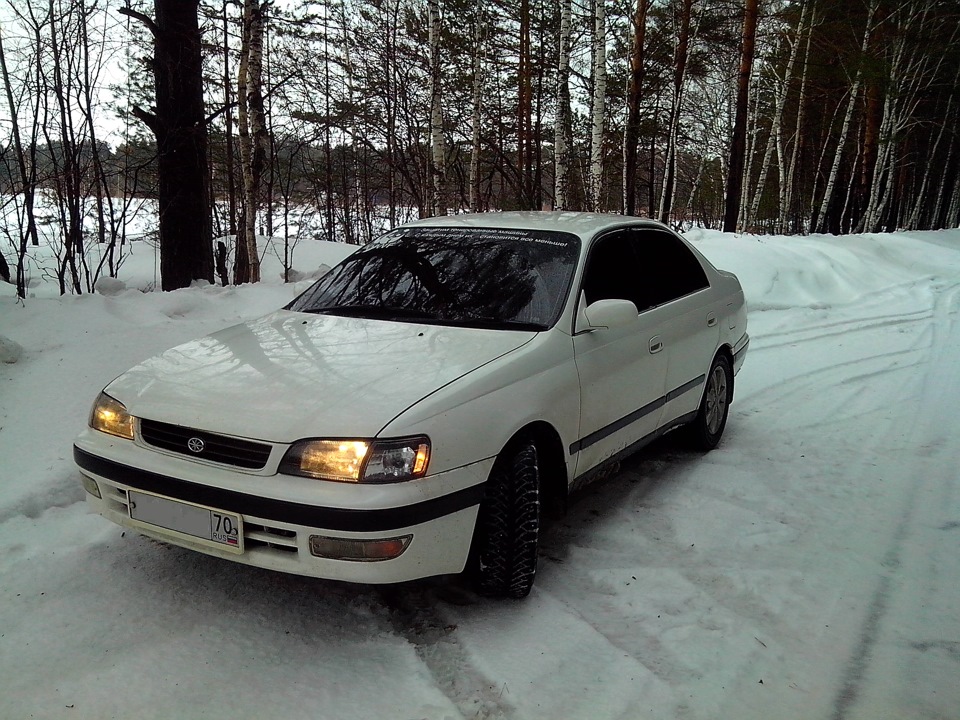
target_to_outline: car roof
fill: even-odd
[[[649,219],[615,214],[557,211],[512,211],[449,215],[421,219],[404,224],[403,227],[427,226],[432,227],[459,227],[533,229],[552,231],[568,232],[576,235],[583,239],[588,239],[605,230],[632,225],[640,225],[665,229],[663,224]]]

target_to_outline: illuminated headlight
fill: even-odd
[[[303,440],[293,444],[284,457],[279,467],[281,473],[347,482],[382,483],[400,482],[422,477],[426,474],[430,451],[429,441],[425,436],[404,439],[370,442],[358,440]]]
[[[90,427],[96,430],[123,438],[132,440],[134,436],[134,417],[128,414],[124,405],[105,393],[101,392],[92,409],[89,421]]]

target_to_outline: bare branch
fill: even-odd
[[[153,19],[146,15],[129,7],[122,7],[118,9],[118,13],[141,21],[150,31],[155,38],[158,34],[158,28]]]

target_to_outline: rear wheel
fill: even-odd
[[[536,570],[540,519],[540,488],[537,449],[532,442],[527,441],[508,449],[498,457],[487,483],[484,499],[480,507],[474,544],[474,575],[477,592],[494,597],[522,598],[528,595],[533,585]]]
[[[694,446],[702,450],[711,450],[717,446],[723,433],[726,423],[733,391],[733,374],[730,362],[726,355],[720,354],[715,359],[706,380],[706,386],[700,406],[696,416],[689,426],[689,437]]]

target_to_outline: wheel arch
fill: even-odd
[[[733,403],[735,389],[736,385],[735,381],[733,349],[729,343],[723,343],[714,355],[714,358],[711,362],[711,367],[718,356],[725,356],[728,362],[731,370],[729,379],[730,385],[730,403]],[[706,389],[706,383],[704,387]]]
[[[557,431],[550,423],[540,420],[528,424],[517,431],[506,444],[500,455],[518,443],[531,440],[536,447],[540,472],[541,496],[541,509],[554,516],[565,512],[567,506],[568,476],[562,439]]]

